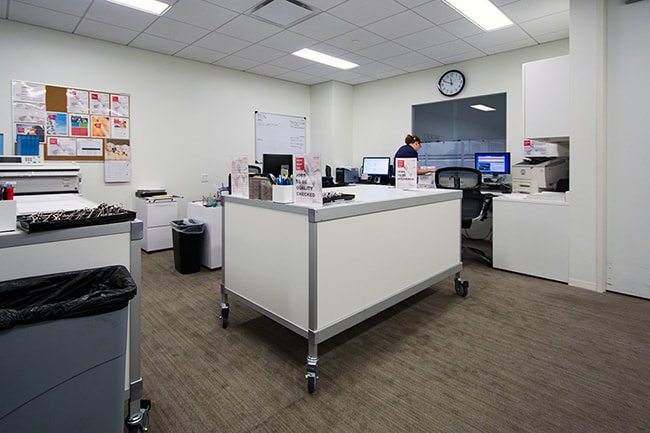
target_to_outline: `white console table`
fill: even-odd
[[[204,224],[203,248],[201,258],[201,264],[210,270],[222,267],[222,206],[212,207],[206,207],[200,202],[189,202],[187,205],[187,217],[193,219],[200,221]]]
[[[564,193],[542,193],[540,194],[509,194],[493,198],[493,232],[492,236],[493,250],[493,267],[501,269],[568,283],[569,225],[569,206]]]

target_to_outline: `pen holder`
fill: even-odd
[[[292,203],[294,200],[293,194],[294,195],[293,185],[273,185],[272,194],[272,201],[279,203]]]
[[[17,215],[16,200],[0,200],[0,232],[15,231],[17,222],[16,219]]]

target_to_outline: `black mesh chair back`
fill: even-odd
[[[481,193],[482,174],[476,169],[464,167],[446,167],[437,169],[435,173],[435,183],[437,188],[446,189],[458,189],[462,190],[461,210],[461,227],[465,229],[469,228],[474,221],[484,220],[488,215],[493,195]],[[475,248],[464,247],[462,251],[468,251],[479,256],[484,261],[491,266],[492,262],[490,258],[481,251]]]

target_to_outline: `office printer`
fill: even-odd
[[[556,191],[558,183],[561,179],[567,179],[569,175],[568,152],[568,144],[544,142],[528,139],[524,141],[524,161],[513,165],[511,170],[512,182],[512,192],[530,194],[537,193],[543,191]]]

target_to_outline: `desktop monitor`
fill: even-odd
[[[390,169],[391,157],[363,157],[362,174],[374,177],[384,177],[388,178],[390,175]]]
[[[475,168],[485,175],[499,176],[501,175],[510,174],[510,152],[487,152],[485,153],[475,153]]]
[[[277,177],[280,176],[282,168],[287,168],[290,176],[293,170],[293,155],[289,154],[268,154],[264,153],[263,156],[263,165],[262,170],[264,174],[272,174]]]

